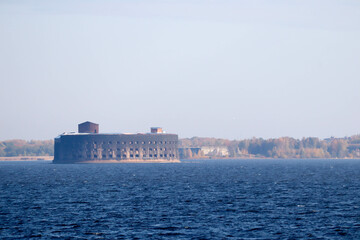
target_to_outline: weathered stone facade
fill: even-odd
[[[152,133],[144,134],[85,134],[72,133],[68,134],[63,134],[56,138],[55,141],[54,163],[70,163],[93,162],[179,162],[178,147],[178,136],[175,134],[157,134]]]

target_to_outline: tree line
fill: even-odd
[[[210,138],[201,138],[197,137],[182,139],[180,141],[179,147],[184,148],[183,153],[183,158],[200,157],[204,156],[204,154],[200,152],[203,147],[226,147],[228,151],[228,157],[232,158],[241,157],[275,158],[360,158],[360,135],[355,135],[351,137],[339,138],[331,138],[320,140],[319,138],[313,137],[298,139],[288,137],[284,137],[273,139],[268,139],[256,138],[241,140],[233,140]],[[207,157],[218,157],[216,152],[207,155]]]
[[[253,157],[262,158],[360,158],[360,135],[355,135],[351,137],[321,139],[314,137],[296,139],[288,137],[269,139],[256,138],[241,140],[234,140],[211,138],[204,138],[198,137],[179,139],[179,149],[183,158],[212,157],[224,157],[224,154],[216,151],[204,153],[204,148],[227,149],[227,157],[232,158],[249,158]],[[0,141],[0,157],[25,156],[53,156],[54,152],[54,140],[42,140],[44,141],[34,140],[29,141],[23,140],[7,140],[5,141]]]
[[[52,140],[43,140],[45,141],[33,140],[29,141],[23,140],[7,140],[5,141],[0,141],[0,157],[26,156],[53,156],[54,152],[54,141]]]

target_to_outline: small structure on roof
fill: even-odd
[[[163,129],[160,127],[151,127],[151,133],[163,133]]]
[[[99,133],[99,124],[94,123],[87,121],[85,122],[84,122],[80,124],[78,124],[78,132],[81,133]]]

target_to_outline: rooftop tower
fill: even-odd
[[[163,129],[159,127],[152,127],[151,129],[151,133],[163,133]]]
[[[86,122],[79,124],[78,125],[78,132],[81,133],[99,133],[99,124],[94,123],[87,121]]]

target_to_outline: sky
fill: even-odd
[[[77,131],[77,124],[88,120],[100,124],[100,133],[126,133],[149,132],[150,127],[159,126],[169,133],[177,133],[181,139],[196,136],[233,139],[290,137],[299,138],[312,136],[321,138],[350,136],[360,133],[360,0],[281,1],[277,0],[191,0],[131,0],[81,0],[25,1],[1,0],[0,5],[0,140],[13,139],[51,139],[64,132]]]

